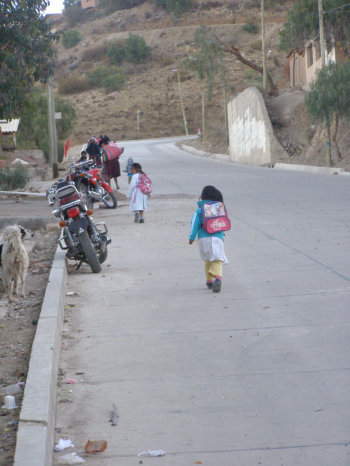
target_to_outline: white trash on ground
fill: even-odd
[[[80,464],[85,463],[85,460],[79,456],[74,452],[67,454],[56,458],[57,463],[60,464],[67,465]]]
[[[166,452],[162,450],[147,450],[149,451],[144,451],[138,454],[137,456],[148,456],[157,457],[166,455]]]
[[[54,451],[59,452],[57,451],[62,451],[67,448],[74,447],[74,445],[71,441],[70,439],[61,439],[60,437],[58,444],[55,446]]]

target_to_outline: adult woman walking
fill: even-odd
[[[121,174],[120,170],[119,157],[123,152],[124,148],[120,148],[115,144],[111,145],[108,137],[104,136],[99,143],[103,153],[104,175],[106,181],[111,187],[111,179],[113,178],[116,185],[116,189],[119,189],[118,178]]]

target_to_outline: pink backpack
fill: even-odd
[[[201,210],[203,218],[203,223],[202,227],[207,233],[211,234],[223,231],[227,231],[230,230],[231,226],[230,222],[225,205],[221,202],[215,201],[211,201],[203,204],[202,203]]]
[[[144,173],[140,173],[139,179],[140,183],[140,188],[142,193],[145,194],[151,194],[152,192],[152,182],[149,177],[145,174]]]

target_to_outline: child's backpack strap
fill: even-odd
[[[223,231],[227,231],[230,230],[231,226],[227,211],[225,206],[222,202],[214,201],[209,201],[201,205],[201,211],[203,219],[203,228],[207,233],[211,234]]]

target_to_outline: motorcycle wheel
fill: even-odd
[[[109,193],[109,192],[105,190],[102,200],[106,206],[108,208],[115,209],[117,206],[117,199],[114,193]]]
[[[101,270],[101,266],[96,252],[92,244],[87,232],[85,231],[85,232],[80,234],[79,236],[81,247],[85,256],[86,260],[86,261],[90,266],[93,273],[99,273]]]
[[[98,258],[101,265],[106,260],[108,253],[107,246],[105,246],[105,248],[98,256]]]
[[[93,202],[89,194],[88,186],[84,183],[80,183],[78,190],[83,194],[84,198],[87,208],[92,209],[93,207]]]

